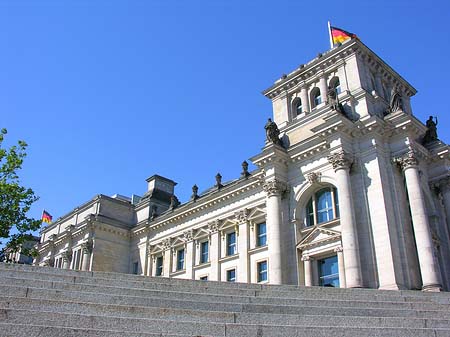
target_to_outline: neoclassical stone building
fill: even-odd
[[[223,184],[219,174],[215,186],[200,194],[194,185],[191,200],[180,205],[174,194],[175,181],[159,176],[149,177],[147,192],[140,198],[97,196],[43,230],[36,264],[65,268],[121,272],[166,277],[241,282],[397,289],[450,290],[450,147],[437,139],[436,124],[431,117],[426,126],[413,116],[410,99],[417,91],[378,56],[357,39],[351,39],[308,62],[277,81],[263,93],[273,103],[273,123],[270,119],[266,125],[267,143],[260,153],[250,159],[258,168],[249,173],[244,162],[241,176]]]

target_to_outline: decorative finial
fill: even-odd
[[[196,184],[192,187],[192,191],[191,200],[192,200],[196,201],[194,200],[198,199],[199,195],[198,197],[198,187]]]
[[[215,187],[217,187],[219,189],[224,186],[221,183],[222,177],[220,173],[217,173],[216,177],[215,175],[216,183]]]
[[[251,174],[248,171],[248,163],[245,161],[243,161],[242,164],[242,168],[241,177],[245,177],[245,178],[249,176]]]

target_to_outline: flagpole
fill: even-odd
[[[331,49],[334,47],[332,38],[331,29],[331,25],[329,20],[328,22],[328,30],[329,34],[330,46]]]

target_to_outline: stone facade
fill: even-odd
[[[273,120],[266,125],[267,141],[262,151],[250,159],[258,168],[249,174],[243,163],[244,170],[239,179],[222,183],[219,176],[216,186],[200,194],[194,189],[192,200],[180,205],[174,194],[175,182],[156,175],[148,179],[148,191],[137,203],[122,197],[112,198],[100,195],[44,229],[39,249],[41,255],[34,263],[65,268],[121,272],[164,277],[257,283],[315,285],[357,288],[450,290],[450,187],[450,147],[441,141],[423,142],[427,127],[413,116],[410,101],[416,90],[374,53],[358,40],[352,39],[323,54],[278,80],[263,94],[273,102]]]

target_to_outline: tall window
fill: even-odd
[[[314,88],[311,94],[312,100],[312,106],[315,107],[319,105],[322,101],[321,94],[319,88]]]
[[[318,261],[319,273],[319,285],[327,287],[339,287],[339,280],[338,263],[337,256],[331,256],[333,257],[326,258]]]
[[[227,281],[230,282],[235,282],[236,280],[236,270],[234,269],[229,269],[231,270],[227,270]]]
[[[134,262],[133,265],[133,274],[137,275],[139,271],[139,262]]]
[[[302,106],[302,102],[300,98],[298,97],[294,99],[292,107],[293,107],[294,117],[300,115],[303,111]]]
[[[257,240],[257,247],[264,246],[267,244],[266,223],[259,223],[261,224],[257,224],[256,228]]]
[[[209,241],[205,241],[200,243],[200,263],[207,263],[209,259]]]
[[[267,266],[267,261],[261,261],[263,262],[258,262],[257,267],[257,274],[258,272],[257,278],[258,282],[263,282],[268,280]]]
[[[232,232],[227,234],[227,254],[228,256],[233,255],[237,253],[236,237],[236,233],[234,232]]]
[[[177,270],[182,270],[184,269],[185,251],[184,249],[181,249],[177,251]]]
[[[339,209],[338,196],[336,188],[332,187],[328,187],[322,189],[318,191],[312,196],[307,205],[306,210],[306,215],[307,217],[306,222],[307,226],[310,226],[330,221],[334,219],[339,217]]]
[[[163,258],[162,256],[158,256],[156,259],[156,265],[155,276],[161,276],[163,272]]]

